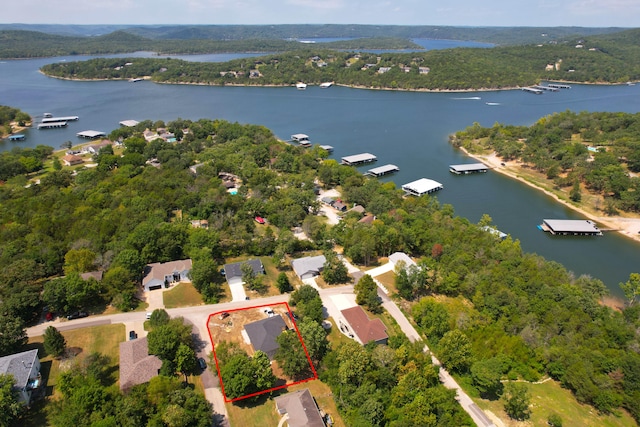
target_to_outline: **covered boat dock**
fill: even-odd
[[[68,116],[64,117],[44,117],[41,121],[42,123],[61,122],[75,121],[79,120],[79,116]]]
[[[320,145],[319,147],[325,150],[329,153],[332,153],[334,151],[334,147],[329,145]]]
[[[542,224],[538,227],[544,231],[549,232],[554,235],[602,235],[602,231],[597,227],[593,221],[587,220],[574,220],[552,219],[544,219]]]
[[[77,133],[77,136],[83,138],[92,139],[100,137],[105,137],[108,135],[104,132],[92,130],[86,130],[88,131],[84,131]]]
[[[305,134],[299,133],[297,134],[295,134],[291,135],[291,140],[294,142],[300,143],[304,141],[310,142],[309,141],[309,136]]]
[[[23,134],[13,134],[15,135],[10,135],[8,138],[9,141],[22,141],[26,139],[26,136]]]
[[[361,164],[375,162],[378,158],[374,155],[369,153],[362,153],[358,154],[344,157],[341,158],[341,164],[351,166]]]
[[[379,167],[373,168],[369,170],[364,174],[367,175],[375,177],[378,177],[397,172],[399,171],[399,168],[395,165],[391,164],[387,164]]]
[[[450,165],[449,168],[452,173],[460,175],[462,174],[479,173],[487,173],[488,167],[482,163],[474,163],[472,164],[468,164]]]
[[[425,178],[421,178],[421,179],[402,185],[402,189],[407,195],[420,196],[434,192],[443,189],[443,185],[436,181],[429,179]]]
[[[37,125],[37,129],[47,129],[58,128],[62,128],[67,126],[67,122],[65,121],[58,121],[54,122],[40,123]]]

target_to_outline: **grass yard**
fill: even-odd
[[[164,305],[166,309],[190,306],[202,305],[203,301],[200,294],[191,283],[180,283],[174,287],[174,288],[163,293],[163,297]]]
[[[531,407],[532,414],[530,420],[523,422],[511,420],[503,410],[503,403],[499,400],[493,401],[477,398],[473,399],[482,409],[490,411],[501,419],[506,427],[535,426],[546,426],[548,416],[553,413],[560,415],[564,426],[597,427],[615,427],[638,426],[630,415],[625,412],[618,417],[614,415],[601,415],[592,407],[578,403],[570,391],[561,387],[558,382],[551,380],[540,384],[528,384],[531,400]]]

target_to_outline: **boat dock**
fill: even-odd
[[[429,179],[425,178],[421,178],[421,179],[402,185],[402,189],[406,195],[420,196],[434,192],[443,189],[443,185],[436,181]]]
[[[41,121],[41,123],[64,122],[80,120],[78,116],[67,116],[65,117],[44,117]]]
[[[375,161],[378,159],[375,155],[368,153],[363,153],[344,157],[341,158],[341,164],[351,166],[357,165],[365,163],[370,163]]]
[[[571,89],[571,85],[552,83],[548,83],[547,86],[552,88],[563,89]]]
[[[325,150],[329,153],[332,153],[334,151],[334,147],[329,145],[320,145],[319,147]]]
[[[310,147],[311,143],[309,139],[309,136],[305,134],[299,133],[300,134],[295,134],[291,135],[291,141],[297,143],[301,146],[306,147]]]
[[[395,165],[391,164],[387,164],[379,167],[373,168],[367,171],[364,175],[366,175],[376,177],[384,176],[385,175],[394,173],[399,171],[399,168]]]
[[[544,94],[542,93],[544,92],[543,90],[532,87],[524,87],[520,90],[538,95]]]
[[[52,122],[40,123],[37,125],[37,129],[47,129],[58,128],[62,128],[67,126],[67,122],[65,121],[55,121],[57,122]]]
[[[13,134],[15,135],[10,135],[7,139],[10,141],[22,141],[26,139],[26,136],[23,134]]]
[[[561,89],[555,87],[539,85],[535,85],[537,86],[533,86],[533,88],[542,90],[544,91],[557,92]]]
[[[537,227],[543,231],[548,232],[554,235],[590,235],[588,236],[602,235],[602,231],[597,227],[593,221],[587,220],[573,220],[551,219],[544,219],[542,224]]]
[[[91,130],[86,130],[88,131],[84,131],[77,133],[77,136],[83,138],[92,139],[100,137],[105,137],[108,135],[104,132]]]
[[[459,175],[463,174],[478,173],[487,173],[488,168],[485,164],[481,163],[475,163],[471,164],[467,164],[451,165],[449,167],[450,172]]]

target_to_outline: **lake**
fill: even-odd
[[[309,134],[312,143],[332,145],[335,149],[333,158],[370,151],[378,157],[377,167],[391,162],[400,168],[400,172],[385,179],[400,185],[424,177],[444,183],[444,189],[436,194],[439,201],[453,205],[457,214],[476,223],[484,213],[491,216],[496,227],[521,241],[522,248],[563,264],[577,275],[588,274],[602,279],[614,295],[622,295],[617,283],[627,281],[630,272],[640,272],[640,245],[615,233],[593,238],[553,237],[535,228],[545,218],[581,219],[579,215],[545,195],[517,181],[492,172],[462,176],[453,175],[447,170],[450,164],[474,162],[448,144],[448,135],[476,122],[486,127],[498,122],[527,126],[543,116],[568,109],[576,111],[615,111],[636,112],[640,111],[640,86],[610,86],[572,85],[572,89],[537,96],[516,90],[466,93],[435,93],[363,90],[334,86],[328,89],[310,86],[304,92],[293,88],[222,87],[154,84],[150,82],[109,81],[105,82],[75,82],[49,78],[38,72],[39,67],[50,62],[82,60],[86,57],[65,57],[0,62],[0,104],[20,108],[38,119],[45,111],[61,116],[77,115],[81,118],[64,129],[26,130],[27,140],[19,143],[0,142],[0,150],[44,144],[57,148],[65,141],[82,142],[75,133],[86,130],[112,131],[123,120],[160,120],[214,118],[264,125],[284,140],[296,133]],[[235,55],[200,55],[189,60],[219,61],[240,57]],[[126,56],[152,56],[145,52]],[[373,166],[359,168],[364,172]]]

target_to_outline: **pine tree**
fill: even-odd
[[[53,326],[49,326],[45,331],[44,336],[44,347],[46,352],[50,355],[56,357],[60,357],[64,352],[66,348],[66,341],[63,335]]]

